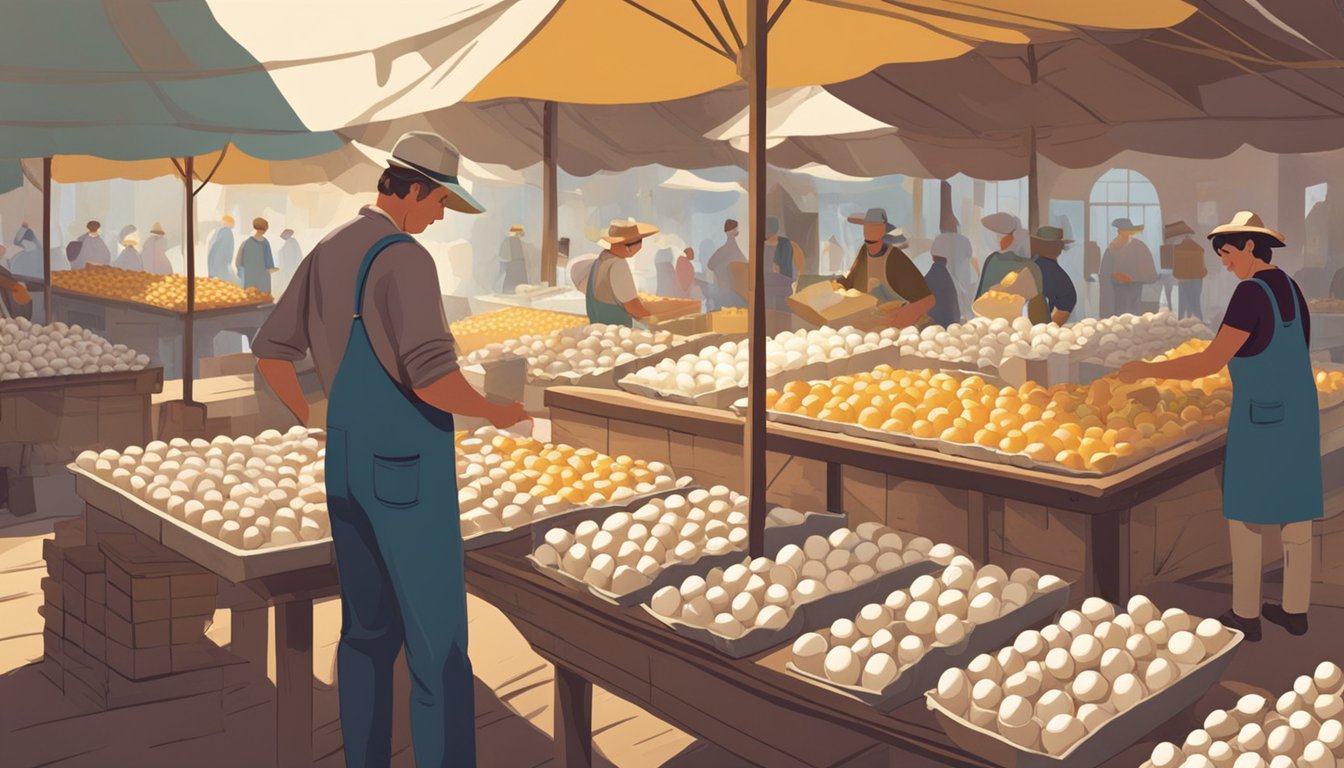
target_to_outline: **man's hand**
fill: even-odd
[[[1117,283],[1124,284],[1129,284],[1133,282],[1133,278],[1126,273],[1117,272],[1113,273],[1113,278]]]
[[[522,403],[516,401],[508,405],[495,407],[486,417],[496,428],[503,429],[525,421],[530,421],[531,417],[527,413]]]
[[[1117,375],[1123,383],[1133,383],[1144,378],[1151,378],[1147,371],[1150,364],[1142,361],[1133,361],[1122,366],[1117,373]]]
[[[12,295],[18,304],[29,304],[31,300],[30,294],[26,286],[17,283],[12,290]]]

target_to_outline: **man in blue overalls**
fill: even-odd
[[[437,270],[431,255],[411,237],[443,218],[445,209],[476,214],[483,209],[457,181],[457,150],[436,134],[414,132],[400,138],[378,185],[378,201],[321,241],[302,263],[253,344],[261,376],[304,424],[309,410],[293,364],[310,353],[327,397],[326,488],[341,586],[343,623],[337,662],[346,764],[352,768],[390,765],[393,663],[404,644],[412,680],[411,715],[416,763],[420,766],[471,766],[475,765],[473,678],[467,651],[467,615],[455,469],[453,413],[485,418],[501,428],[526,419],[522,404],[492,404],[470,387],[459,370],[453,340],[443,315]]]

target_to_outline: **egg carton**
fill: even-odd
[[[1245,635],[1230,628],[1231,640],[1218,652],[1202,662],[1170,686],[1146,698],[1129,710],[1114,716],[1094,732],[1085,736],[1062,755],[1055,756],[1015,744],[996,732],[975,725],[943,706],[930,691],[926,694],[926,707],[932,711],[945,734],[958,746],[1003,768],[1094,768],[1128,748],[1193,705],[1222,678]]]
[[[699,395],[689,395],[679,392],[665,391],[639,383],[630,378],[632,371],[617,382],[620,388],[646,397],[697,406],[718,409],[732,409],[737,402],[747,395],[747,386],[735,386],[730,388],[715,390]],[[766,386],[778,389],[788,382],[804,378],[813,379],[828,378],[827,364],[818,362],[788,371],[783,371],[767,378]],[[646,367],[642,365],[635,369]]]
[[[655,613],[647,603],[640,605],[643,609],[674,632],[709,646],[732,658],[744,658],[792,641],[809,626],[826,626],[839,618],[852,616],[868,603],[881,600],[892,591],[908,588],[918,577],[939,571],[942,567],[932,560],[926,559],[909,564],[840,593],[828,593],[813,601],[799,605],[783,628],[776,630],[752,628],[736,639],[726,638],[709,630]]]
[[[555,568],[542,565],[532,554],[527,557],[539,572],[578,591],[585,591],[602,600],[623,607],[630,607],[648,602],[659,589],[666,586],[675,586],[691,575],[703,575],[716,568],[724,568],[742,561],[744,552],[739,550],[719,555],[701,555],[697,560],[679,563],[666,567],[657,574],[648,586],[623,595],[597,587]],[[804,514],[804,523],[792,526],[766,526],[764,552],[772,555],[788,544],[802,545],[810,535],[826,536],[845,525],[845,515],[809,512]],[[569,517],[561,527],[573,533],[578,524],[585,520],[600,522],[610,514],[621,509],[610,509]],[[544,532],[534,526],[532,552],[544,542]],[[642,502],[622,509],[630,511],[642,506]]]
[[[234,583],[241,582],[292,571],[327,565],[334,562],[334,545],[331,537],[251,550],[237,548],[160,510],[108,481],[72,463],[67,467],[75,476],[77,494],[89,505],[127,524],[181,555]]]
[[[554,522],[575,515],[591,514],[599,515],[603,518],[612,513],[626,509],[632,505],[642,505],[651,499],[684,491],[692,487],[693,479],[688,476],[679,477],[675,488],[668,490],[628,497],[615,504],[592,507],[580,505],[564,508],[550,514],[533,518],[529,523],[512,528],[500,529],[474,535],[463,539],[464,550],[471,551],[526,537],[541,523],[548,523],[547,528],[555,527]],[[581,518],[576,518],[574,522],[577,525]]]
[[[544,374],[538,375],[529,373],[529,382],[544,386],[562,385],[614,389],[624,370],[630,366],[644,367],[650,361],[671,355],[677,356],[698,351],[706,346],[723,341],[719,334],[707,333],[695,337],[686,337],[674,336],[668,343],[668,347],[663,351],[608,368],[597,369],[585,374],[572,371],[566,371],[555,375]]]
[[[791,661],[785,665],[790,672],[811,683],[839,691],[886,713],[920,698],[928,690],[936,686],[939,678],[947,669],[962,666],[978,655],[996,650],[1011,642],[1020,632],[1053,623],[1067,606],[1070,589],[1066,583],[1036,595],[1025,604],[1008,614],[988,622],[974,626],[961,642],[952,646],[934,645],[916,662],[902,671],[892,683],[880,691],[857,686],[843,685],[801,669]],[[830,642],[830,630],[824,629],[817,632]]]

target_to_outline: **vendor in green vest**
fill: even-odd
[[[658,227],[630,220],[614,220],[610,225],[606,236],[598,241],[605,249],[597,257],[575,265],[571,276],[575,286],[585,293],[588,320],[592,323],[632,326],[634,319],[648,317],[652,314],[640,300],[629,261],[641,250],[643,239],[659,232]]]
[[[912,327],[934,308],[936,300],[924,277],[906,254],[890,238],[901,233],[889,222],[885,209],[872,207],[865,214],[848,216],[848,222],[863,226],[864,242],[848,274],[838,282],[848,289],[854,289],[874,295],[880,303],[902,300],[907,303],[888,314],[888,320],[893,328]]]

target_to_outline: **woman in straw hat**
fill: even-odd
[[[1285,246],[1283,235],[1266,227],[1258,216],[1245,210],[1208,235],[1225,268],[1240,279],[1215,340],[1201,353],[1157,363],[1132,362],[1119,370],[1120,379],[1130,382],[1144,378],[1196,379],[1229,368],[1233,384],[1233,399],[1229,414],[1223,496],[1224,515],[1229,521],[1233,569],[1233,606],[1219,618],[1226,625],[1243,631],[1250,642],[1261,639],[1261,615],[1295,635],[1306,633],[1312,574],[1312,521],[1323,516],[1319,405],[1309,353],[1310,321],[1306,301],[1294,280],[1271,263],[1272,249]],[[1280,527],[1284,553],[1283,604],[1261,603],[1261,531],[1266,526]]]
[[[657,227],[630,219],[612,221],[605,236],[597,242],[605,248],[600,255],[577,262],[571,267],[571,280],[585,293],[587,314],[591,323],[633,326],[633,319],[648,317],[652,313],[641,303],[628,261],[641,250],[644,239],[660,232]]]
[[[144,265],[141,255],[137,248],[139,240],[133,231],[124,235],[121,241],[122,249],[112,265],[120,269],[135,271],[143,271]]]

